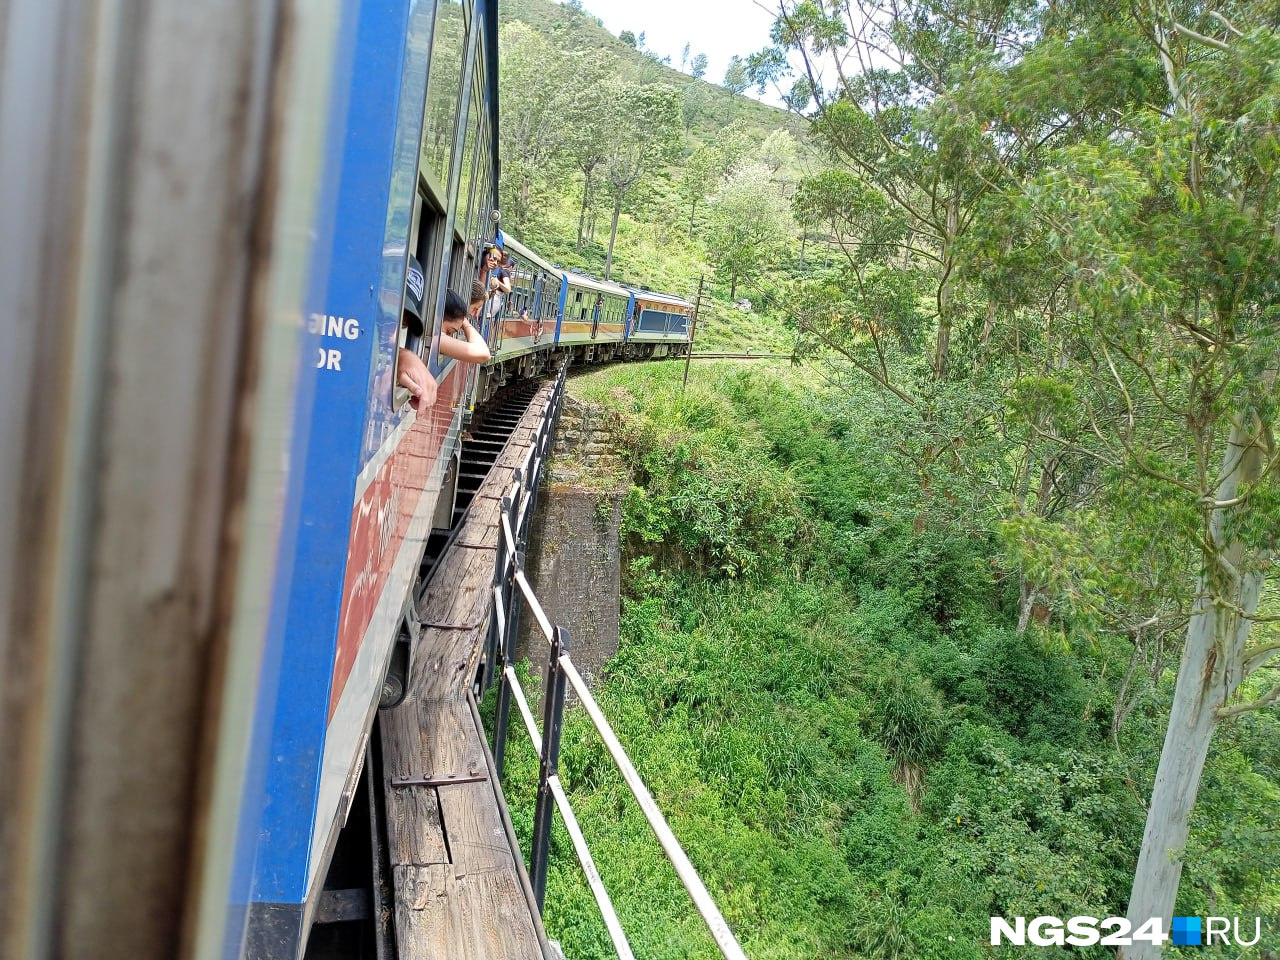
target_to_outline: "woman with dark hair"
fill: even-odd
[[[441,356],[469,363],[486,363],[491,356],[484,338],[469,323],[467,305],[457,293],[448,291],[445,301],[439,350]],[[397,383],[411,394],[413,408],[420,409],[434,405],[437,393],[437,383],[421,356],[414,350],[401,347],[398,352]],[[413,259],[410,266],[404,313],[404,324],[419,337],[423,331],[421,298],[423,289],[421,269]],[[460,332],[466,339],[457,338]]]
[[[440,355],[471,363],[486,363],[490,358],[490,352],[487,344],[479,332],[470,323],[467,305],[457,293],[449,291],[446,297],[439,350]],[[465,340],[456,338],[458,333],[464,334]]]

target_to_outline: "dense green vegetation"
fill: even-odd
[[[736,63],[725,87],[778,83],[795,115],[788,123],[715,91],[646,57],[638,37],[606,41],[583,11],[526,4],[528,19],[503,28],[504,215],[566,263],[683,293],[703,273],[711,285],[717,345],[748,335],[760,350],[792,345],[805,365],[786,388],[756,372],[680,398],[652,386],[600,391],[623,410],[638,480],[627,509],[638,558],[626,622],[662,664],[645,690],[642,665],[622,654],[616,709],[653,720],[636,749],[683,736],[694,746],[652,758],[672,803],[793,852],[758,856],[794,878],[813,849],[838,851],[819,889],[739,875],[722,886],[747,927],[779,955],[961,955],[988,913],[1125,912],[1135,926],[1175,912],[1277,913],[1277,837],[1264,812],[1276,800],[1275,712],[1280,700],[1280,443],[1280,6],[1275,2],[1133,4],[905,0],[892,5],[781,0],[770,46]],[[788,648],[840,666],[803,705],[792,691],[762,704],[751,680],[776,674],[765,656],[782,627]],[[763,800],[747,815],[715,758],[727,741]],[[848,769],[866,771],[874,745],[885,790],[850,793]],[[795,906],[786,933],[764,933],[780,900]],[[729,841],[702,856],[710,870],[735,862]],[[833,711],[853,739],[835,749]],[[879,843],[846,843],[873,822]],[[1133,945],[1125,960],[1153,958],[1150,945]],[[680,665],[668,689],[658,673]]]
[[[791,367],[758,364],[695,366],[687,395],[679,393],[680,364],[617,368],[575,379],[573,393],[617,411],[622,445],[637,479],[623,504],[627,545],[622,647],[596,695],[752,959],[832,957],[985,957],[989,915],[1122,914],[1172,690],[1171,675],[1145,692],[1113,739],[1111,726],[1131,649],[1123,637],[1046,623],[1018,634],[1019,587],[994,533],[917,525],[923,499],[885,444],[885,411],[876,394],[817,392]],[[1274,832],[1280,780],[1280,724],[1274,715],[1252,714],[1227,726],[1208,766],[1178,906],[1179,913],[1268,916],[1267,950],[1280,949],[1280,845]],[[575,709],[567,721],[561,772],[638,956],[712,957],[715,949],[584,716]],[[575,959],[613,955],[565,834],[557,831],[547,910],[548,930]],[[522,735],[513,735],[506,785],[526,843],[536,765]]]

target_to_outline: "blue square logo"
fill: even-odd
[[[1171,922],[1172,944],[1176,946],[1202,946],[1202,936],[1201,917],[1182,917],[1174,916]]]

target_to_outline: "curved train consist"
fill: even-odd
[[[561,270],[498,229],[498,0],[262,0],[201,5],[155,0],[84,10],[75,0],[50,0],[0,10],[0,50],[8,97],[0,106],[0,213],[7,224],[0,274],[14,312],[40,321],[14,325],[0,364],[0,435],[20,453],[0,465],[0,748],[22,775],[0,777],[0,860],[0,954],[37,960],[60,955],[296,958],[303,952],[341,828],[350,817],[369,736],[398,638],[413,627],[412,589],[431,530],[450,527],[460,445],[473,410],[507,383],[547,371],[564,356],[576,363],[682,355],[689,347],[690,302]],[[493,359],[479,369],[439,356],[440,319],[448,290],[468,291],[491,240],[512,254],[513,291],[487,331]],[[438,381],[436,403],[418,410],[395,380],[400,348],[419,351]],[[407,336],[401,319],[409,255],[424,266],[425,336]]]
[[[347,250],[330,261],[325,302],[309,323],[317,378],[298,484],[298,537],[271,600],[282,621],[278,691],[264,744],[265,778],[249,908],[248,954],[267,958],[296,954],[302,947],[340,828],[347,818],[396,639],[417,634],[412,589],[430,532],[451,526],[460,442],[471,412],[508,382],[544,373],[566,356],[575,364],[677,356],[689,350],[692,304],[683,298],[624,286],[558,268],[494,226],[497,222],[496,6],[489,0],[411,4],[400,71],[355,70],[348,99],[347,150],[360,149],[343,168],[336,190],[354,202],[339,205],[335,231],[347,238]],[[484,330],[493,358],[478,371],[438,354],[442,305],[448,288],[463,292],[484,275],[478,256],[492,242],[511,256],[512,290]],[[425,355],[440,386],[435,406],[416,412],[391,375],[401,345]],[[408,251],[424,266],[426,304],[436,304],[434,336],[416,341],[400,325]],[[371,25],[357,34],[370,45],[355,52],[357,64],[393,62],[398,37]],[[387,108],[387,96],[398,89],[398,109]],[[390,172],[383,179],[370,178],[370,167]]]
[[[512,237],[499,230],[496,241],[512,259],[512,288],[493,330],[487,332],[495,355],[491,364],[503,382],[514,373],[524,375],[545,369],[549,355],[567,354],[577,362],[600,362],[616,359],[646,359],[682,356],[689,346],[693,304],[684,298],[626,286],[555,267]]]
[[[401,342],[425,352],[428,345],[396,332],[400,305],[390,296],[377,328],[385,331],[370,375],[345,391],[339,377],[350,350],[328,346],[353,320],[333,314],[315,316],[317,383],[309,449],[301,485],[301,535],[278,601],[288,597],[280,668],[283,679],[267,750],[266,803],[258,835],[249,931],[249,956],[276,957],[302,949],[339,831],[349,814],[376,708],[392,705],[380,697],[397,641],[417,634],[413,587],[429,535],[452,524],[462,437],[472,412],[504,385],[550,371],[565,357],[575,364],[682,356],[689,348],[693,303],[681,297],[632,288],[557,268],[502,231],[465,240],[454,230],[453,249],[481,250],[489,239],[511,254],[512,292],[484,328],[492,359],[476,371],[431,351],[439,392],[435,406],[418,413],[386,374]],[[418,237],[436,236],[430,224],[430,183],[421,175],[415,213]],[[417,256],[446,276],[450,265],[436,260],[429,244],[418,243]],[[351,423],[345,436],[319,430],[319,425],[343,415]],[[468,260],[460,278],[464,287],[473,268]],[[383,270],[402,284],[403,260],[398,271]]]

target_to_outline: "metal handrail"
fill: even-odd
[[[636,800],[721,951],[729,960],[746,960],[745,955],[733,934],[625,751],[583,679],[567,655],[561,655],[560,665]]]
[[[559,777],[555,774],[548,782],[585,875],[590,889],[596,900],[610,937],[621,960],[634,960],[634,956],[590,851]],[[512,692],[536,754],[541,758],[542,750],[542,739],[532,712],[513,668],[507,667],[504,672],[506,681],[511,684]]]
[[[539,779],[529,874],[538,910],[544,906],[553,807],[559,811],[620,960],[634,960],[632,952],[558,774],[559,746],[567,688],[572,686],[712,936],[726,960],[746,960],[746,956],[568,654],[568,632],[551,622],[524,572],[524,547],[541,477],[541,471],[562,406],[566,368],[562,367],[551,403],[520,469],[513,472],[513,482],[500,504],[500,540],[494,578],[494,614],[490,619],[489,664],[499,664],[500,689],[493,734],[493,753],[498,777],[502,775],[510,701],[513,697],[539,760]],[[513,665],[521,605],[528,607],[550,648],[541,733]]]
[[[537,599],[531,586],[522,568],[515,573],[515,580],[526,600],[546,639],[550,642],[554,634],[554,629]]]

